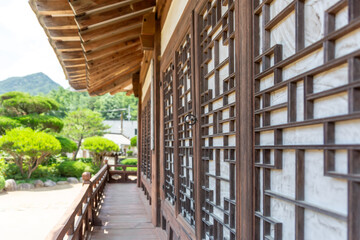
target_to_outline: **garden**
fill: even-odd
[[[25,190],[37,187],[50,186],[80,182],[83,171],[95,174],[100,169],[104,161],[107,152],[119,152],[119,146],[112,141],[102,137],[109,127],[103,124],[103,119],[100,113],[87,109],[80,109],[67,113],[63,119],[55,114],[60,108],[60,104],[48,97],[31,95],[19,92],[10,92],[0,96],[0,142],[0,190]],[[137,159],[129,158],[124,160],[119,164],[134,165],[133,169],[128,166],[127,170],[136,171]],[[90,151],[91,158],[75,158],[80,149]],[[73,157],[69,158],[69,153],[72,153]]]

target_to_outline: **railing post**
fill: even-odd
[[[91,177],[91,173],[89,172],[84,172],[82,175],[83,182],[83,186],[85,184],[90,184],[91,182],[90,181]]]

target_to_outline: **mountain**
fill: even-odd
[[[51,79],[46,75],[44,73],[40,72],[22,77],[12,77],[2,81],[0,81],[0,94],[2,94],[8,92],[15,91],[26,92],[32,95],[37,95],[40,93],[48,94],[47,93],[54,89],[62,88],[62,87]]]

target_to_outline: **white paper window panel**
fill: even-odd
[[[223,137],[213,137],[213,146],[223,146],[224,144]]]
[[[283,124],[287,123],[287,108],[282,108],[280,109],[276,109],[278,110],[271,111],[270,118],[270,124],[272,125],[276,125]]]
[[[182,105],[180,106],[185,106],[185,98],[183,97],[181,97],[181,103]]]
[[[189,156],[189,162],[188,166],[192,168],[193,167],[192,163],[193,159],[193,157]],[[190,170],[190,176],[192,176],[192,170]],[[191,180],[192,180],[192,179],[191,178]]]
[[[220,194],[220,204],[223,208],[224,206],[224,198],[230,198],[230,194],[229,189],[230,191],[230,186],[229,182],[221,180],[220,185],[221,189]]]
[[[216,171],[215,161],[214,160],[210,160],[212,161],[209,161],[209,173],[215,175]]]
[[[211,114],[208,116],[209,122],[209,124],[213,123],[213,114]]]
[[[219,26],[213,34],[211,38],[211,40],[214,40],[218,35],[221,31],[222,29],[221,25],[219,25]]]
[[[324,91],[337,87],[344,85],[348,83],[348,64],[346,63],[325,72],[313,76],[313,92],[315,93]]]
[[[345,174],[348,173],[348,157],[347,150],[336,150],[335,153],[335,170],[337,173],[341,173]]]
[[[303,121],[304,119],[304,82],[302,81],[300,81],[296,83],[296,121]]]
[[[260,127],[263,127],[263,114],[260,114]]]
[[[221,82],[229,76],[229,64],[224,65],[222,68],[219,69],[219,78],[220,82]],[[222,85],[221,83],[220,85]]]
[[[324,37],[324,19],[325,11],[339,1],[340,0],[325,0],[321,1],[317,0],[309,0],[305,1],[305,12],[304,10],[305,18],[305,47],[309,46],[310,45]]]
[[[224,221],[223,217],[224,219],[224,214],[221,210],[216,207],[213,208],[213,213],[216,217],[220,219],[221,223],[222,222]]]
[[[230,236],[230,230],[228,228],[224,227],[223,230],[223,235],[224,239],[230,239],[231,234]]]
[[[274,54],[271,54],[270,57],[270,67],[274,66],[275,57]]]
[[[270,104],[271,106],[279,104],[286,102],[287,102],[288,98],[288,94],[287,87],[284,87],[275,91],[271,92],[270,97]]]
[[[209,112],[209,109],[207,104],[204,108],[204,112],[205,114]]]
[[[355,119],[357,120],[340,121],[335,123],[335,143],[338,144],[360,144],[360,119]]]
[[[226,12],[228,9],[228,5],[225,6],[221,5],[221,15],[223,16]]]
[[[296,164],[295,159],[295,150],[284,150],[282,154],[283,159],[282,164],[282,169],[276,170],[271,170],[271,190],[277,193],[287,196],[291,198],[295,198],[295,188],[296,190],[295,181]]]
[[[207,134],[212,135],[213,133],[213,127],[211,125],[209,128],[209,133]]]
[[[208,89],[210,89],[214,91],[215,89],[215,76],[213,73],[207,80],[208,85]],[[209,96],[212,97],[214,96]]]
[[[215,110],[219,108],[223,107],[223,99],[221,98],[213,102],[213,110]]]
[[[299,127],[295,127],[291,128],[283,129],[283,145],[321,145],[324,143],[323,140],[323,125],[321,124],[318,124],[314,125]]]
[[[223,157],[220,162],[220,171],[221,169],[220,173],[221,177],[226,178],[224,179],[229,179],[230,173],[229,163],[228,162],[224,162]],[[222,150],[221,152],[223,152]]]
[[[189,77],[188,75],[186,82],[187,80],[187,89],[186,90],[190,89],[191,87],[190,75]]]
[[[209,146],[209,138],[205,138],[204,141],[204,146],[207,147]]]
[[[212,177],[209,177],[209,189],[213,191],[213,196],[215,197],[217,193],[216,192],[216,179]]]
[[[282,46],[283,55],[283,59],[285,59],[289,57],[295,53],[295,12],[293,11],[279,23],[271,29],[270,36],[270,47],[271,47],[277,44],[281,44]]]
[[[263,236],[263,225],[264,225],[262,220],[260,220],[260,236]]]
[[[346,35],[335,41],[335,58],[339,58],[339,57],[343,56],[360,49],[360,29],[358,29]]]
[[[229,132],[230,131],[230,127],[229,122],[226,122],[222,123],[222,132],[225,133]]]
[[[283,238],[281,239],[291,240],[295,239],[295,206],[279,199],[271,198],[270,202],[271,210],[271,217],[282,223],[282,234]],[[271,234],[274,238],[274,231],[271,231]]]
[[[274,86],[274,75],[273,73],[261,79],[260,80],[260,91],[264,90],[273,86]]]
[[[274,145],[274,131],[272,130],[268,131],[266,131],[260,132],[260,145]]]
[[[263,177],[264,179],[263,172],[264,174],[263,168],[260,168],[259,177],[260,175],[259,179],[259,183],[260,187],[259,186],[260,198],[260,212],[263,213],[263,198],[264,200],[263,195]]]
[[[282,74],[283,80],[284,81],[301,74],[306,72],[323,64],[323,48],[320,49],[311,53],[306,56],[283,68]]]
[[[263,49],[263,14],[261,14],[263,13],[259,14],[259,41],[258,39],[259,45],[259,55],[263,53],[264,52]],[[261,68],[261,63],[260,66]]]
[[[342,92],[344,93],[341,93],[325,97],[317,99],[314,102],[314,117],[315,119],[347,114],[348,112],[348,96],[347,92]]]
[[[305,193],[305,201],[313,204],[320,207],[325,207],[330,210],[342,214],[347,215],[347,201],[348,203],[347,194],[347,181],[338,179],[332,177],[324,176],[324,155],[322,150],[305,150],[305,179],[304,183]]]
[[[270,5],[270,20],[274,18],[277,15],[287,6],[293,1],[291,0],[274,0],[276,1],[272,1]]]
[[[335,30],[337,30],[347,25],[349,21],[348,20],[348,6],[347,6],[341,10],[336,14],[335,19]]]
[[[227,57],[228,59],[229,53],[228,45],[224,45],[223,42],[223,38],[220,38],[218,43],[219,45],[219,63],[222,63]]]
[[[234,92],[228,95],[228,103],[230,104],[235,102],[236,100],[236,93]]]
[[[189,141],[190,140],[185,140],[185,146],[190,146]]]
[[[327,240],[347,240],[347,223],[344,221],[338,220],[334,218],[329,217],[323,214],[319,213],[306,209],[305,208],[304,217],[304,240],[326,239]]]
[[[234,135],[229,135],[228,138],[228,146],[236,146],[236,136]]]
[[[230,117],[230,113],[229,109],[224,109],[222,112],[222,118],[224,119],[228,119]]]

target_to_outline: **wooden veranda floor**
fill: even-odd
[[[101,208],[99,217],[102,222],[102,226],[98,227],[94,227],[94,230],[91,234],[91,239],[96,240],[116,239],[117,240],[140,240],[144,239],[149,240],[156,240],[160,239],[156,231],[156,229],[151,222],[151,218],[150,213],[145,205],[146,203],[142,198],[144,197],[139,194],[142,194],[135,184],[126,183],[124,184],[107,184],[105,190],[105,198]]]

